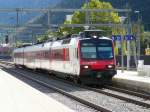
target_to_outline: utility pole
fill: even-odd
[[[124,59],[123,46],[123,42],[124,38],[123,40],[124,35],[122,33],[121,38],[121,52],[122,50],[121,55],[121,71],[123,74],[124,70]],[[126,18],[127,17],[121,16],[123,17],[120,17],[121,24],[121,28],[124,29],[124,22]]]
[[[19,25],[19,8],[16,8],[16,22],[15,33],[16,31],[14,38],[14,47],[15,49],[17,42],[16,44],[17,36],[16,38],[17,34]]]
[[[35,32],[31,31],[32,41],[32,46],[35,42],[34,33]]]
[[[19,25],[19,9],[17,7],[16,12],[16,27],[20,26]]]
[[[48,28],[51,29],[51,25],[50,27],[51,21],[51,12],[50,9],[47,13],[48,19]]]
[[[141,41],[140,36],[140,11],[135,11],[136,15],[137,13],[138,18],[137,22],[138,26],[137,31],[137,53],[138,61],[140,58],[141,51],[140,53],[141,48],[141,44],[140,39]]]
[[[127,70],[131,69],[130,68],[130,57],[131,59],[130,54],[130,47],[131,49],[130,45],[130,41],[128,39],[127,41]],[[128,19],[127,24],[128,24],[127,29],[127,34],[131,35],[129,34],[131,34],[131,29],[130,24],[131,24],[130,20],[131,22],[130,17],[129,11],[126,16],[127,16],[127,21]],[[129,8],[129,5],[127,4],[126,8]]]
[[[87,24],[91,23],[89,21],[90,14],[89,16],[89,12],[90,11],[86,10],[85,18],[86,24]],[[87,8],[85,9],[89,9],[89,0],[86,0]]]
[[[140,12],[138,12],[138,60],[140,60],[141,50],[141,42],[140,35],[141,37],[140,32]]]

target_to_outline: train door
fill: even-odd
[[[78,48],[74,48],[73,51],[73,73],[76,75],[80,74],[79,73],[80,66],[79,66],[78,53]]]
[[[66,73],[71,74],[72,72],[71,68],[72,70],[71,63],[71,48],[67,46],[68,47],[64,47],[64,58],[63,65],[62,69],[63,67],[63,72]]]

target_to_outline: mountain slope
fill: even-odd
[[[57,3],[61,1],[62,0],[0,0],[0,8],[41,8],[54,7]],[[16,12],[10,13],[4,12],[6,13],[1,12],[3,13],[0,13],[0,24],[16,24]],[[22,24],[29,20],[35,16],[39,15],[40,14],[39,12],[35,13],[36,12],[32,13],[31,12],[29,13],[19,13],[19,24]]]

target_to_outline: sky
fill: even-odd
[[[36,7],[40,8],[44,8],[54,4],[60,1],[61,0],[0,0],[0,8],[14,8],[18,7],[25,8],[36,8]]]

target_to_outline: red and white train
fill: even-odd
[[[44,43],[20,48],[16,48],[14,51],[14,63],[18,66],[24,66],[33,69],[42,69],[50,71],[52,73],[68,78],[73,78],[75,82],[82,82],[90,84],[102,84],[106,82],[111,80],[112,78],[116,73],[116,62],[114,54],[114,48],[112,40],[106,37],[100,37],[99,35],[99,31],[95,30],[92,31],[88,30],[79,35],[73,35],[69,38],[63,39],[62,40],[48,41]]]

